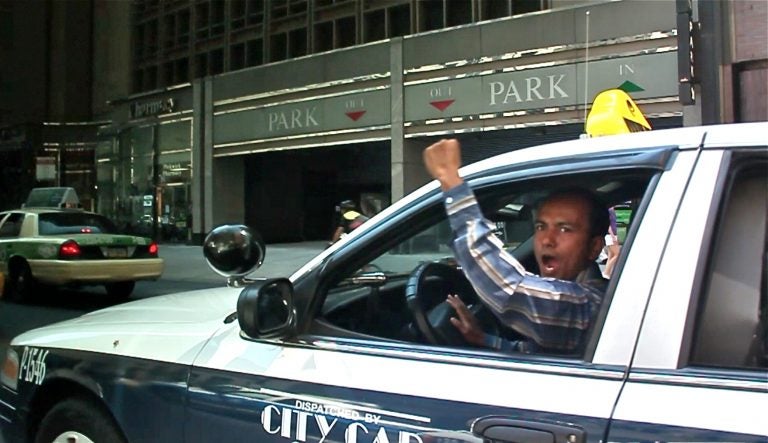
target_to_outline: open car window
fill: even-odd
[[[401,342],[466,348],[470,346],[451,325],[445,327],[445,320],[453,314],[444,301],[449,293],[464,292],[470,308],[482,321],[484,330],[508,340],[525,338],[517,332],[500,324],[480,302],[472,287],[463,276],[455,260],[451,246],[452,232],[440,198],[419,209],[420,213],[405,223],[378,234],[377,244],[386,245],[382,252],[367,255],[361,250],[329,284],[319,315],[320,322],[326,327],[321,334],[352,338],[393,340]],[[536,204],[553,190],[571,185],[583,186],[597,192],[609,206],[627,205],[622,215],[621,242],[626,244],[630,224],[638,221],[637,206],[626,202],[640,202],[656,171],[646,169],[606,171],[494,183],[473,187],[485,217],[492,223],[495,233],[506,249],[531,272],[538,273],[532,246],[533,224]],[[426,336],[414,313],[413,286],[419,283],[418,299],[425,309],[427,321],[439,322],[446,329],[439,332],[437,339]],[[413,277],[431,263],[439,264],[440,270],[422,281]]]

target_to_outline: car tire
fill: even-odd
[[[104,285],[107,293],[110,297],[118,299],[125,299],[129,298],[133,291],[135,287],[135,281],[123,281],[121,282],[108,283]]]
[[[8,301],[19,303],[28,300],[32,298],[37,287],[37,283],[32,275],[31,270],[26,262],[20,261],[11,264],[9,268],[8,279],[5,283],[5,296]]]
[[[100,443],[105,442],[126,443],[125,438],[112,417],[101,407],[93,401],[85,398],[75,397],[61,401],[46,413],[41,422],[35,437],[35,443],[66,443],[70,442],[87,443]]]

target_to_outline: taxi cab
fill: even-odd
[[[511,339],[517,335],[487,313],[453,259],[449,243],[451,234],[438,183],[432,181],[389,207],[285,278],[249,280],[246,275],[266,257],[257,232],[240,225],[216,227],[204,241],[207,262],[230,281],[228,286],[125,303],[16,336],[5,357],[0,388],[0,428],[7,442],[334,442],[359,443],[496,442],[765,442],[768,435],[768,347],[767,215],[768,202],[768,122],[673,129],[582,139],[517,150],[461,168],[500,240],[530,272],[537,272],[531,244],[533,209],[541,196],[568,183],[595,190],[610,205],[630,203],[626,235],[600,311],[592,318],[586,340],[575,352],[502,352],[468,345],[450,324],[446,294],[458,294],[476,312],[487,332]]]
[[[109,296],[123,299],[129,297],[137,280],[153,280],[159,278],[163,269],[163,260],[158,255],[158,245],[148,238],[121,234],[111,220],[101,215],[78,208],[79,203],[74,189],[63,187],[33,189],[23,207],[17,210],[0,212],[0,271],[4,279],[3,297],[12,301],[20,302],[33,298],[41,285],[71,286],[92,285],[104,285]]]

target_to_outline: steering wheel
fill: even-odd
[[[416,327],[423,337],[431,344],[446,345],[467,345],[466,341],[456,327],[450,322],[450,318],[457,315],[451,306],[445,301],[448,294],[456,294],[468,307],[477,318],[486,333],[498,335],[499,329],[491,314],[479,301],[473,288],[461,271],[452,266],[438,262],[426,262],[419,265],[411,274],[407,282],[405,292],[407,304],[413,316]]]

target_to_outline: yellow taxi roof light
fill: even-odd
[[[609,89],[598,94],[595,99],[586,121],[586,132],[591,137],[644,131],[651,130],[651,126],[639,108],[628,94],[620,89]]]

